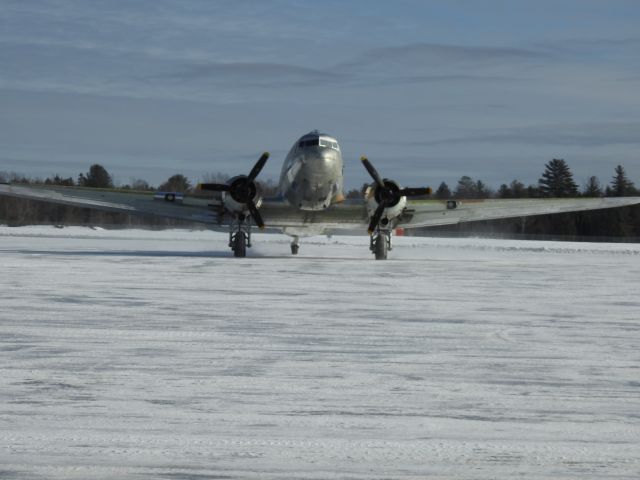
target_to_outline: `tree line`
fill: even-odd
[[[593,175],[581,190],[574,180],[572,171],[564,159],[553,159],[546,164],[537,184],[527,185],[516,179],[493,190],[481,180],[475,180],[468,176],[462,176],[453,190],[444,182],[427,198],[441,199],[540,198],[634,196],[640,193],[628,176],[622,164],[617,166],[609,183],[605,186]],[[640,207],[635,206],[610,210],[554,215],[545,215],[522,219],[498,220],[440,227],[430,227],[429,232],[472,234],[513,234],[517,233],[582,236],[640,236]],[[0,197],[0,222],[12,225],[39,224],[61,224],[119,226],[147,226],[159,228],[194,225],[183,221],[153,217],[140,217],[114,213],[92,211],[87,209],[5,197]],[[45,179],[33,179],[14,173],[0,172],[0,182],[60,186],[75,186],[114,189],[125,191],[151,191],[190,192],[195,189],[192,183],[184,174],[175,174],[156,187],[141,179],[133,179],[130,183],[116,186],[111,175],[102,165],[95,164],[76,178],[54,175]],[[260,183],[265,196],[276,195],[277,185],[271,180]],[[209,183],[223,183],[230,177],[222,173],[207,175],[202,181]],[[348,198],[361,198],[363,191],[370,184],[365,184],[361,190],[353,189],[346,193]]]
[[[545,169],[536,185],[531,184],[527,186],[516,178],[508,184],[502,184],[496,192],[488,186],[481,180],[476,180],[466,175],[461,177],[453,190],[443,181],[430,197],[441,200],[453,199],[528,198],[598,197],[604,197],[635,196],[640,194],[633,182],[629,179],[623,166],[619,165],[614,169],[614,175],[610,183],[604,187],[596,176],[591,176],[585,186],[581,190],[573,179],[573,174],[564,159],[554,159],[545,164]],[[347,197],[352,198],[358,198],[362,196],[362,190],[370,185],[366,183],[361,190],[353,189],[348,192]]]
[[[429,230],[431,234],[490,235],[560,238],[582,239],[586,237],[591,239],[634,238],[640,237],[640,207],[636,205],[621,208],[497,220],[475,222],[450,226],[434,227]],[[453,194],[443,182],[435,194],[436,198],[444,199],[449,198],[473,199],[484,198],[548,198],[585,197],[619,197],[640,195],[639,191],[628,177],[623,166],[616,166],[610,183],[604,187],[596,176],[591,176],[581,191],[573,178],[573,174],[564,159],[553,159],[545,165],[545,169],[536,185],[525,186],[521,181],[514,180],[509,184],[502,184],[496,192],[490,192],[481,181],[475,182],[468,177],[461,177]]]

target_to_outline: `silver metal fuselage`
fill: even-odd
[[[312,132],[301,137],[293,146],[286,157],[282,170],[279,183],[280,195],[292,206],[301,210],[314,211],[323,210],[329,207],[332,203],[343,199],[343,162],[338,142],[331,136],[316,132]]]

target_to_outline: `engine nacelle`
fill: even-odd
[[[231,178],[227,182],[230,190],[222,192],[222,199],[227,210],[236,213],[248,213],[247,199],[251,199],[257,208],[260,208],[262,201],[262,197],[258,183],[249,181],[246,175],[242,175]]]
[[[401,196],[398,192],[402,189],[395,181],[387,179],[382,179],[385,185],[393,194],[393,199],[384,210],[380,222],[382,226],[388,225],[392,220],[396,218],[402,213],[406,206],[407,201],[406,196]],[[380,203],[380,190],[377,184],[373,183],[365,190],[365,199],[367,203],[367,208],[369,217],[372,217]]]

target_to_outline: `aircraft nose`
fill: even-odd
[[[316,210],[328,207],[332,197],[335,193],[338,187],[338,179],[341,172],[340,160],[331,152],[320,150],[306,155],[300,174],[300,191],[302,199],[300,205],[307,209]]]
[[[332,168],[336,164],[337,160],[334,153],[323,149],[306,156],[306,164],[310,166],[312,170],[317,170],[326,172]]]

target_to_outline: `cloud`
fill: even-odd
[[[536,47],[548,51],[558,51],[568,53],[586,53],[609,52],[636,53],[640,47],[640,37],[627,37],[625,38],[575,38],[551,41],[537,42]]]
[[[443,83],[452,82],[484,83],[489,82],[520,82],[522,75],[521,66],[526,65],[537,65],[552,58],[552,55],[537,50],[511,47],[467,46],[448,44],[419,43],[370,49],[346,61],[337,64],[330,69],[344,73],[349,85],[356,86],[376,86]]]
[[[377,48],[368,51],[352,61],[343,63],[342,67],[354,68],[379,65],[385,63],[402,64],[408,67],[419,65],[459,65],[501,63],[549,58],[549,54],[537,50],[511,47],[469,46],[422,43],[389,47]]]
[[[562,125],[551,125],[492,130],[474,135],[427,141],[410,142],[409,144],[416,146],[430,146],[460,144],[482,144],[486,143],[519,144],[538,146],[560,146],[601,147],[615,145],[640,145],[640,137],[638,133],[640,129],[640,122],[607,122],[609,123]]]
[[[328,70],[321,70],[293,65],[270,63],[202,63],[184,67],[173,73],[155,75],[146,77],[149,80],[173,80],[179,82],[205,82],[210,84],[249,87],[294,86],[307,86],[343,80],[344,75]]]

